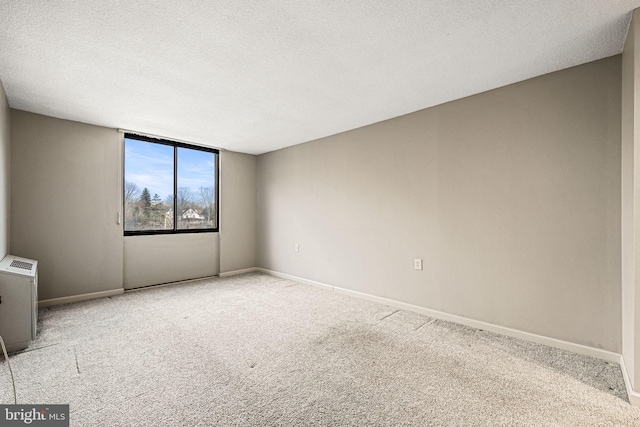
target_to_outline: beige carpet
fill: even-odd
[[[640,410],[627,403],[619,365],[454,324],[258,273],[253,273],[127,293],[121,296],[41,309],[38,338],[27,350],[9,357],[16,376],[19,403],[70,403],[71,426],[291,426],[314,425],[429,426],[493,425],[640,426]],[[0,403],[12,403],[11,382],[3,359],[0,363]]]

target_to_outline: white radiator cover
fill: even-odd
[[[37,301],[38,265],[37,261],[11,255],[7,255],[0,263],[0,334],[5,342],[8,351],[16,351],[28,347],[30,341],[36,339],[37,329]]]

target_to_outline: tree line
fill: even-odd
[[[173,229],[173,209],[174,195],[167,195],[164,200],[156,193],[152,196],[148,188],[140,189],[136,183],[124,180],[125,230],[166,229]],[[193,223],[193,220],[182,220],[182,214],[190,209],[194,210],[202,219],[195,221],[198,228],[204,228],[213,227],[215,223],[215,189],[211,187],[201,187],[197,193],[187,187],[179,187],[175,198],[178,215],[178,228],[190,228],[188,223]]]

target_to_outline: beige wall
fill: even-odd
[[[122,288],[123,239],[121,226],[117,224],[117,215],[120,210],[120,190],[122,179],[120,172],[121,139],[119,133],[114,130],[12,110],[11,184],[11,252],[16,255],[39,260],[39,296],[41,300]]]
[[[0,80],[0,260],[8,253],[10,245],[10,111],[2,83]]]
[[[640,251],[640,202],[638,192],[640,185],[640,119],[635,112],[640,106],[640,19],[639,12],[635,10],[629,30],[622,57],[622,252],[622,354],[632,388],[637,390],[640,383],[640,341],[637,337],[637,331],[640,331],[640,292],[637,292],[640,279],[638,270]]]
[[[218,233],[196,233],[190,234],[139,236],[128,236],[124,238],[124,288],[127,289],[197,278],[212,276],[219,273],[219,238]]]
[[[617,56],[481,94],[338,135],[258,156],[258,266],[279,272],[540,335],[617,352],[621,351],[620,237],[620,127],[621,57]],[[424,258],[424,271],[413,269],[413,258]]]
[[[222,151],[221,160],[220,178],[221,182],[220,227],[220,273],[226,273],[256,267],[256,240],[257,236],[256,223],[256,168],[257,160],[256,156],[226,151]]]

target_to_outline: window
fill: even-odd
[[[124,178],[124,234],[128,235],[218,231],[218,150],[193,146],[171,141],[152,138],[125,133]]]

